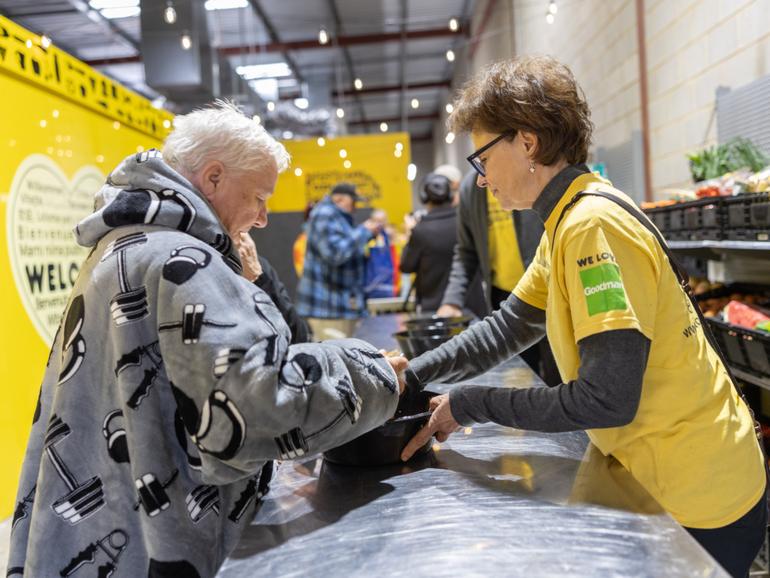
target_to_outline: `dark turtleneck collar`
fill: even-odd
[[[569,165],[563,169],[552,178],[535,201],[532,207],[544,223],[547,220],[551,213],[570,185],[577,177],[590,171],[587,165],[581,163],[576,165]]]

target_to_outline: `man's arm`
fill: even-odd
[[[358,254],[363,252],[366,245],[374,236],[372,232],[363,225],[351,228],[342,223],[341,219],[327,213],[318,214],[312,221],[312,225],[308,237],[308,243],[313,243],[322,259],[333,265],[342,265]]]
[[[253,475],[267,459],[290,459],[337,446],[372,429],[393,415],[399,398],[399,384],[391,363],[376,349],[358,339],[289,345],[291,335],[278,309],[266,293],[229,269],[222,259],[212,258],[210,264],[181,286],[160,279],[157,298],[159,350],[186,431],[201,453],[203,483],[226,484]],[[211,250],[201,244],[201,251]]]

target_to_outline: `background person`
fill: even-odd
[[[353,335],[358,320],[366,315],[365,282],[365,250],[368,243],[379,234],[382,224],[374,219],[369,219],[359,226],[354,226],[353,213],[357,203],[360,199],[353,184],[340,182],[313,208],[305,228],[307,236],[303,273],[297,291],[297,310],[309,323],[317,339]]]
[[[451,204],[454,197],[449,178],[435,173],[430,173],[424,178],[420,192],[420,199],[428,213],[410,230],[408,226],[409,237],[401,256],[400,268],[403,273],[415,273],[414,284],[417,305],[420,311],[437,311],[448,282],[457,236],[456,208]]]
[[[311,342],[314,336],[308,324],[297,312],[288,291],[275,270],[266,258],[258,254],[254,240],[247,232],[241,232],[235,239],[235,243],[238,250],[243,268],[243,276],[267,293],[280,312],[291,333],[291,344]]]

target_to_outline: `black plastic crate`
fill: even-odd
[[[686,230],[684,218],[684,213],[683,202],[670,207],[669,216],[669,231],[674,232]]]
[[[672,241],[687,241],[691,240],[690,231],[683,230],[674,231],[668,232],[665,236],[667,240]]]
[[[727,229],[725,233],[725,237],[730,240],[759,242],[770,242],[770,230],[765,231],[753,229]]]
[[[740,195],[725,200],[726,215],[725,226],[725,237],[732,240],[751,241],[770,241],[770,194],[764,193]]]
[[[746,200],[745,196],[737,196],[725,200],[726,212],[726,226],[731,229],[744,229],[750,227],[750,215],[749,204]]]
[[[767,334],[730,324],[718,319],[708,319],[717,340],[729,363],[733,364],[738,368],[745,370],[765,378],[770,378],[770,338]]]
[[[762,229],[770,229],[770,194],[766,193],[762,193],[754,196],[754,200],[750,206],[750,223],[753,228]]]
[[[707,318],[720,348],[730,364],[738,368],[770,379],[770,336],[764,332],[752,330],[727,323],[718,317]],[[770,288],[764,285],[745,283],[735,283],[726,285],[695,296],[696,301],[703,301],[716,298],[728,297],[736,293],[747,295],[760,295],[763,302],[770,300]]]
[[[662,207],[658,207],[646,209],[644,211],[659,231],[665,235],[670,229],[670,206],[666,206]]]
[[[686,233],[689,233],[688,240],[713,240],[718,241],[724,239],[724,231],[721,229],[703,229],[699,230],[691,231],[686,231]]]
[[[724,220],[724,206],[722,197],[710,197],[682,203],[678,205],[682,212],[682,229],[689,232],[688,239],[693,240],[719,240],[723,238]]]

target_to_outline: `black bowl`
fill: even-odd
[[[402,395],[394,418],[382,425],[336,448],[324,452],[324,459],[334,464],[354,466],[374,466],[399,463],[401,452],[409,441],[429,419],[428,411],[430,398],[437,394],[411,389],[407,389]],[[431,449],[432,439],[415,452],[415,456],[423,454]]]
[[[449,327],[455,327],[466,328],[470,323],[471,317],[467,316],[447,317],[441,317],[434,315],[433,316],[412,318],[404,321],[404,325],[407,331],[419,330],[428,328]]]
[[[407,359],[411,359],[417,356],[412,349],[410,340],[407,331],[395,333],[394,332],[393,336],[396,340],[398,344],[398,347]]]
[[[437,326],[428,326],[417,329],[408,329],[398,333],[405,334],[412,338],[437,337],[450,337],[462,333],[465,329],[465,327],[460,326],[441,325]]]
[[[411,359],[435,348],[463,331],[462,327],[443,327],[437,329],[407,332],[409,331],[404,331],[393,334],[401,350],[407,358]]]
[[[403,354],[409,359],[412,359],[426,352],[431,350],[452,338],[452,336],[448,335],[433,335],[421,337],[417,337],[411,336],[405,332],[401,332],[393,334]]]

